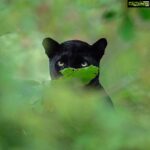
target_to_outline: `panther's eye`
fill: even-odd
[[[88,62],[86,61],[85,61],[81,63],[82,68],[83,67],[87,67],[88,66]]]
[[[60,61],[58,61],[57,64],[59,67],[63,67],[65,65],[64,62]]]

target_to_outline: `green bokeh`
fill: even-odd
[[[141,150],[146,150],[150,149],[150,116],[149,118],[150,108],[150,73],[149,69],[150,47],[149,41],[150,37],[150,13],[149,9],[138,8],[130,9],[126,7],[126,1],[108,0],[76,0],[76,1],[62,0],[0,0],[0,150],[68,150],[95,150],[99,149],[108,150],[136,149]],[[41,43],[43,38],[48,36],[52,37],[60,43],[67,40],[74,39],[82,40],[92,44],[100,38],[105,37],[108,41],[108,45],[105,54],[100,63],[100,80],[106,91],[112,99],[115,106],[115,113],[103,104],[103,93],[91,91],[83,91],[79,88],[72,86],[62,84],[61,86],[51,84],[48,67],[48,59],[45,54]]]

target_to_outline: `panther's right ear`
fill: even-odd
[[[56,51],[58,51],[60,45],[59,44],[59,43],[51,38],[47,37],[49,38],[45,38],[42,43],[43,46],[45,50],[45,52],[49,58],[53,58],[52,57]]]

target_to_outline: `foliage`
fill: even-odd
[[[98,75],[98,72],[99,68],[91,65],[91,66],[79,69],[69,68],[63,69],[61,72],[63,76],[63,79],[69,80],[72,79],[76,79],[82,82],[86,85],[87,84]]]
[[[149,9],[127,9],[125,1],[109,0],[87,0],[89,1],[81,0],[74,1],[62,0],[21,0],[1,0],[0,3],[0,80],[0,150],[67,150],[84,150],[82,149],[93,150],[101,149],[108,150],[125,150],[129,149],[146,150],[150,149],[150,120],[149,116],[150,110],[150,92],[149,88],[150,82],[149,60],[150,56],[149,51],[150,47],[149,42],[150,37],[149,22]],[[106,91],[112,99],[115,107],[115,111],[105,105],[102,91],[81,90],[77,82],[70,85],[64,83],[56,84],[49,81],[48,64],[48,60],[45,55],[42,45],[42,39],[47,36],[53,37],[60,42],[70,39],[79,39],[93,44],[98,38],[105,37],[109,40],[105,55],[100,63],[100,80]],[[72,72],[72,70],[64,70],[65,77],[68,72]],[[81,70],[75,70],[77,77]]]

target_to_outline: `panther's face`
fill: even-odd
[[[60,77],[61,75],[60,71],[63,69],[68,68],[80,68],[87,67],[91,65],[99,67],[99,63],[104,53],[105,47],[107,46],[107,42],[106,39],[102,39],[98,40],[95,44],[91,45],[85,42],[77,40],[66,41],[66,42],[60,44],[52,39],[50,38],[45,38],[43,41],[43,45],[45,49],[45,51],[49,59],[50,73],[52,79],[54,79]]]

